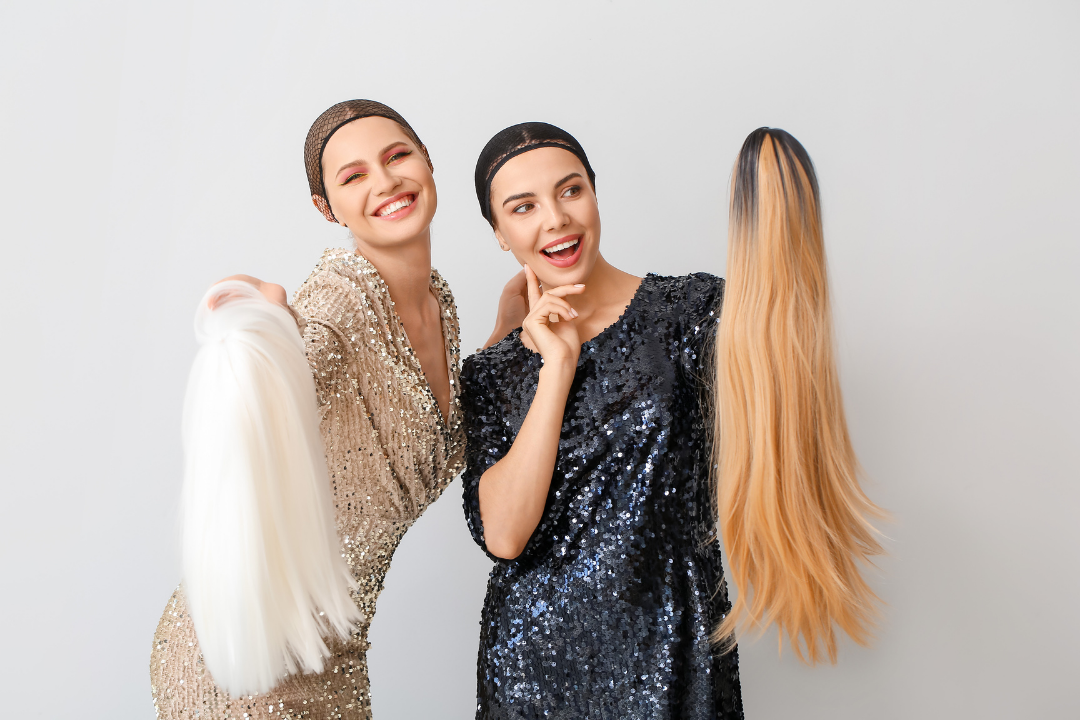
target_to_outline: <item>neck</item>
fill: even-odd
[[[626,295],[636,289],[638,278],[616,268],[606,261],[602,255],[598,255],[596,262],[589,276],[583,281],[586,286],[585,291],[579,295],[573,296],[572,304],[581,315],[589,316],[598,311],[602,312],[607,308],[613,305],[623,306],[627,300]]]
[[[380,248],[355,237],[356,250],[368,260],[378,271],[389,290],[391,298],[399,313],[411,314],[424,308],[430,300],[431,247],[429,227],[419,235],[412,239],[388,248]]]

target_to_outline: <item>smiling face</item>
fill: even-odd
[[[322,159],[323,178],[329,204],[338,221],[349,228],[358,244],[378,248],[386,248],[421,237],[425,239],[437,205],[437,197],[431,167],[425,155],[400,125],[390,119],[374,116],[359,119],[346,124],[332,135],[326,145]]]
[[[492,214],[496,235],[501,245],[510,250],[518,261],[531,267],[546,288],[585,282],[591,273],[599,255],[600,219],[595,194],[582,164],[573,153],[558,148],[542,147],[514,157],[499,169],[491,184]]]

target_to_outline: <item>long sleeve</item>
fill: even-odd
[[[345,279],[335,273],[325,270],[312,275],[298,293],[293,306],[303,319],[302,330],[305,352],[315,385],[319,405],[325,410],[333,394],[350,348],[342,331],[340,324],[356,325],[341,309],[351,309],[356,305],[352,289]]]
[[[479,482],[484,472],[506,455],[512,444],[512,431],[505,423],[496,399],[499,395],[495,386],[498,379],[494,370],[478,356],[471,356],[465,360],[461,374],[462,392],[462,411],[466,442],[465,460],[467,464],[462,476],[464,510],[469,529],[475,541],[495,561],[501,560],[487,551],[479,504]]]

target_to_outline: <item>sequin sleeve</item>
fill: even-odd
[[[293,305],[294,310],[301,316],[303,323],[299,324],[304,340],[306,354],[315,383],[319,405],[325,409],[329,403],[336,376],[345,363],[348,344],[344,342],[338,325],[342,308],[350,307],[354,304],[351,287],[338,275],[327,270],[312,275],[298,290]]]
[[[714,343],[724,291],[724,280],[708,273],[697,273],[686,276],[681,288],[683,295],[678,300],[680,307],[679,317],[683,320],[679,331],[682,350],[680,357],[682,368],[694,383],[704,388],[711,385]]]
[[[465,469],[462,475],[464,511],[469,529],[475,541],[494,560],[501,560],[487,551],[479,506],[478,491],[479,481],[485,471],[505,456],[512,445],[511,431],[505,425],[497,398],[500,394],[497,387],[498,371],[480,354],[467,357],[463,364],[461,376],[462,417],[466,438]]]

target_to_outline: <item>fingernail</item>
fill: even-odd
[[[571,308],[570,313],[573,318],[574,318],[578,317],[578,313],[575,309]]]
[[[574,287],[581,288],[585,287],[585,285],[583,284],[575,284]]]

